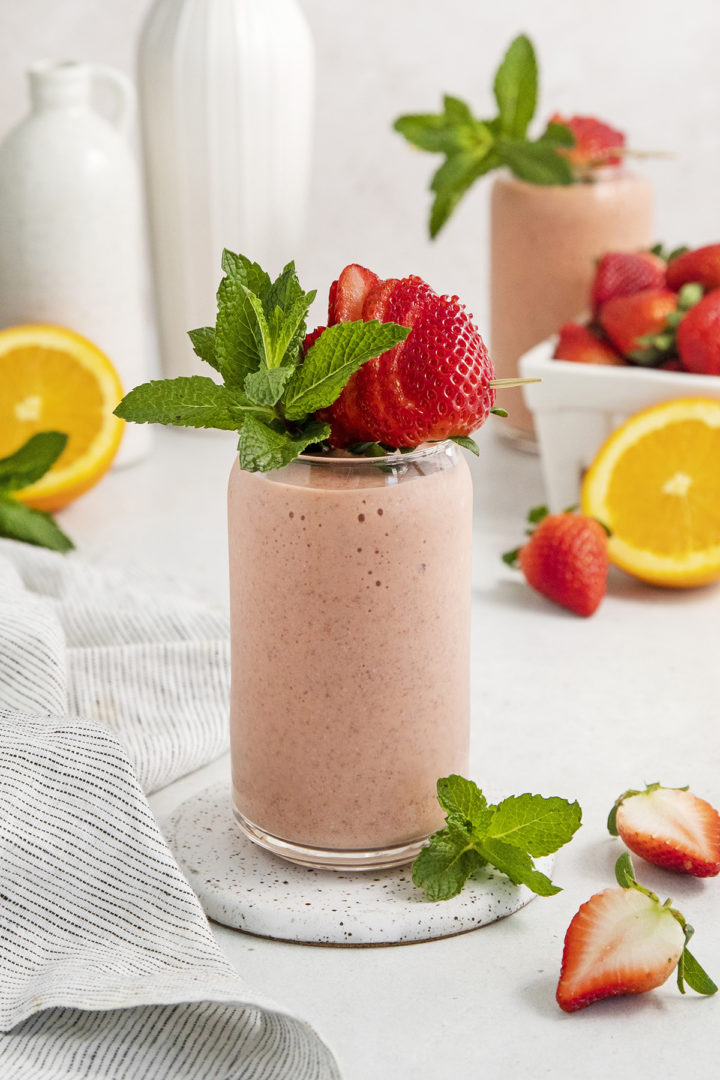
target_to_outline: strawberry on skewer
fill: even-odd
[[[710,996],[719,989],[686,947],[694,930],[668,900],[661,904],[658,897],[636,881],[629,854],[624,853],[615,864],[618,887],[608,888],[594,895],[582,905],[572,920],[566,934],[556,1000],[565,1012],[574,1012],[602,999],[614,996],[642,993],[662,985],[676,968],[679,991],[685,993],[685,983],[698,993]]]
[[[693,794],[686,788],[667,788],[655,783],[647,786],[645,790],[628,790],[618,798],[609,816],[608,829],[612,836],[619,835],[629,849],[651,863],[673,871],[698,877],[707,877],[720,875],[720,815],[709,803]]]
[[[454,437],[465,438],[480,427],[494,409],[496,388],[534,380],[495,380],[494,370],[480,334],[457,296],[440,296],[418,276],[381,280],[371,271],[354,263],[344,269],[331,288],[328,319],[330,324],[357,320],[395,323],[412,328],[404,342],[363,365],[349,380],[339,398],[317,418],[331,422],[330,443],[337,448],[374,441],[390,447],[406,448]]]

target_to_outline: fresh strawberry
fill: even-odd
[[[599,261],[592,287],[591,296],[593,311],[597,312],[603,304],[617,297],[629,296],[648,289],[662,289],[665,285],[665,261],[651,252],[612,252],[604,255]]]
[[[709,293],[687,312],[677,328],[677,348],[684,367],[689,371],[699,374],[720,375],[720,288]]]
[[[378,276],[371,271],[357,264],[351,264],[342,271],[337,281],[331,284],[329,299],[328,325],[334,325],[339,322],[361,320],[363,305],[366,297],[370,291],[379,281]]]
[[[697,877],[717,876],[720,872],[720,816],[712,806],[686,789],[665,788],[656,783],[647,786],[644,791],[632,790],[625,792],[616,802],[608,820],[608,828],[612,835],[619,835],[629,849],[646,860],[667,869]]]
[[[687,949],[687,943],[692,932],[681,913],[670,906],[670,901],[661,904],[657,896],[636,882],[629,857],[626,852],[616,864],[616,875],[619,885],[595,894],[582,905],[572,920],[566,934],[556,1000],[565,1012],[574,1012],[604,998],[621,995],[641,993],[662,985],[677,966],[679,990],[684,993],[685,982],[698,993],[713,994],[718,989]]]
[[[607,533],[599,522],[587,516],[570,512],[549,515],[543,506],[529,511],[528,520],[537,525],[524,546],[503,556],[503,561],[512,566],[518,565],[531,587],[559,605],[583,616],[591,616],[597,609],[605,593],[608,568]]]
[[[559,337],[554,354],[554,358],[573,362],[609,365],[623,365],[624,361],[608,343],[599,339],[589,328],[581,324],[570,322],[562,325],[559,331]]]
[[[574,116],[566,119],[557,113],[551,119],[552,123],[563,124],[570,129],[575,138],[575,145],[571,148],[557,151],[568,158],[572,165],[584,169],[621,163],[622,159],[620,152],[624,149],[626,140],[624,134],[594,117]]]
[[[678,308],[678,299],[676,294],[666,289],[654,289],[609,300],[599,311],[599,322],[610,339],[622,355],[643,363],[645,353],[650,345],[650,339],[660,336],[668,329],[667,317]]]
[[[339,276],[335,311],[338,321],[358,317],[356,302],[346,303],[345,296],[363,296],[362,319],[394,322],[412,328],[407,340],[366,364],[350,378],[338,400],[322,415],[331,421],[331,443],[337,447],[360,441],[377,441],[393,447],[412,447],[426,441],[436,441],[457,435],[469,435],[484,422],[494,404],[493,369],[480,334],[457,297],[440,296],[417,276],[379,281],[374,274],[360,267],[349,267]]]
[[[323,326],[319,326],[307,334],[303,342],[303,354],[307,356],[307,352],[323,333],[327,327]]]
[[[668,287],[677,291],[685,284],[689,282],[698,282],[707,290],[715,289],[720,287],[720,242],[699,248],[695,250],[687,251],[670,260],[667,267],[667,283]]]

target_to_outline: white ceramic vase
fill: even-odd
[[[314,56],[310,32],[296,0],[156,0],[146,20],[140,43],[138,78],[162,363],[166,375],[212,374],[193,354],[187,330],[214,323],[222,248],[243,252],[274,273],[298,253],[304,225],[309,182],[314,94]]]
[[[118,371],[125,391],[147,377],[147,312],[140,181],[126,137],[135,102],[132,82],[114,69],[82,63],[41,63],[29,70],[31,112],[0,145],[0,326],[28,323],[52,323],[65,326],[90,339],[106,353]],[[150,430],[129,424],[115,462],[126,465],[142,456],[149,446]],[[114,119],[108,120],[92,106],[97,91],[114,95]]]

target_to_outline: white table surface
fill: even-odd
[[[649,994],[602,1003],[569,1017],[553,1001],[565,930],[577,907],[593,893],[614,883],[613,865],[622,848],[604,829],[608,810],[619,792],[657,779],[669,786],[690,783],[694,790],[720,805],[720,588],[675,591],[652,588],[612,573],[607,596],[597,615],[585,621],[549,604],[500,562],[500,553],[521,541],[525,510],[544,499],[537,459],[510,449],[486,429],[480,436],[482,457],[472,462],[476,497],[474,573],[472,776],[492,799],[526,791],[579,799],[586,824],[558,857],[553,878],[565,890],[553,898],[539,898],[509,919],[457,938],[402,947],[343,949],[283,944],[213,926],[219,945],[248,982],[310,1021],[335,1049],[345,1080],[530,1077],[634,1078],[638,1075],[715,1075],[720,1000],[680,996],[673,981]],[[158,430],[152,457],[130,469],[116,471],[60,517],[86,558],[135,564],[166,578],[176,579],[214,605],[226,604],[225,486],[234,448],[233,436]],[[696,929],[693,952],[720,982],[720,880],[699,881],[665,874],[635,860],[640,880],[676,903]],[[150,802],[160,819],[191,794],[230,774],[226,757],[152,795]]]

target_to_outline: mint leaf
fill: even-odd
[[[295,369],[289,366],[267,369],[261,369],[248,375],[245,380],[245,391],[251,402],[260,405],[274,406],[281,397],[287,383],[293,374]]]
[[[272,347],[272,367],[278,367],[284,364],[296,365],[301,360],[301,347],[305,336],[307,311],[317,294],[314,290],[307,294],[303,294],[290,304],[286,312],[276,306],[271,321]]]
[[[516,177],[524,181],[540,185],[568,185],[574,183],[575,179],[569,161],[557,153],[552,143],[541,140],[531,142],[503,137],[497,141],[497,152],[502,162],[508,166]]]
[[[518,139],[524,138],[535,111],[537,101],[538,81],[537,63],[533,46],[526,35],[520,35],[510,45],[496,74],[493,89],[499,112],[499,128],[502,133]]]
[[[480,450],[475,440],[468,436],[450,436],[449,440],[468,450],[476,456],[479,456]]]
[[[513,883],[525,885],[539,895],[549,896],[561,891],[547,876],[535,868],[532,857],[550,854],[569,841],[579,826],[581,813],[579,805],[560,798],[526,794],[507,798],[497,805],[488,805],[484,795],[474,782],[456,774],[437,780],[438,801],[446,813],[446,826],[431,837],[428,846],[421,851],[413,866],[413,882],[425,890],[429,900],[447,899],[459,893],[467,879],[478,868],[489,863],[508,876]]]
[[[431,190],[435,192],[435,197],[431,208],[429,230],[431,238],[435,238],[447,221],[461,198],[477,179],[501,165],[500,159],[493,148],[482,153],[470,152],[455,155],[447,160],[445,164],[438,169],[431,182]]]
[[[73,542],[56,524],[49,514],[29,507],[11,497],[0,494],[0,536],[25,542],[60,552],[66,552],[74,547]]]
[[[53,431],[34,434],[14,453],[0,460],[0,491],[12,491],[22,489],[36,482],[48,471],[65,449],[68,439],[68,435]]]
[[[314,422],[306,425],[301,435],[294,436],[287,432],[278,431],[252,416],[246,416],[239,433],[238,450],[241,468],[254,472],[266,472],[280,468],[288,464],[310,445],[322,441],[327,438],[330,432],[330,425]]]
[[[258,264],[242,254],[236,254],[224,248],[221,259],[222,268],[226,275],[237,283],[241,283],[253,293],[262,296],[269,292],[271,288],[271,278]]]
[[[214,327],[202,327],[188,332],[195,354],[201,359],[206,362],[216,370],[219,370],[218,363],[215,352],[215,336],[216,332]]]
[[[447,900],[459,894],[468,878],[484,865],[485,861],[476,849],[466,831],[459,827],[451,825],[431,836],[428,846],[421,850],[412,866],[412,880],[415,885],[425,890],[428,900],[433,901]]]
[[[227,388],[242,388],[247,375],[261,365],[261,357],[258,348],[258,338],[261,334],[258,327],[257,311],[250,297],[260,295],[256,290],[267,291],[271,286],[270,278],[260,267],[243,256],[225,250],[222,261],[226,273],[220,283],[217,294],[218,310],[216,322],[215,349],[216,366]]]
[[[581,809],[577,802],[570,803],[565,799],[557,797],[546,798],[539,795],[524,794],[507,798],[497,805],[486,834],[489,839],[499,840],[520,848],[530,856],[539,857],[556,851],[570,840],[581,824]]]
[[[545,131],[539,141],[545,143],[550,143],[557,147],[570,148],[574,146],[576,141],[574,134],[567,125],[551,121],[547,125]]]
[[[115,414],[123,419],[139,423],[159,423],[167,425],[237,430],[247,412],[264,413],[271,412],[250,403],[242,392],[229,390],[204,376],[191,376],[167,380],[158,380],[143,384],[130,391],[122,400],[115,410]]]
[[[282,402],[285,414],[289,420],[301,420],[309,414],[332,404],[342,391],[350,376],[368,360],[380,355],[404,340],[410,332],[409,328],[390,323],[354,321],[337,324],[326,329],[309,350],[301,367],[295,372],[286,389]]]
[[[283,269],[278,277],[263,295],[266,313],[269,318],[277,306],[284,312],[288,311],[297,301],[304,297],[308,298],[307,308],[314,298],[315,292],[305,294],[299,282],[294,261],[290,261]]]
[[[450,153],[467,148],[467,140],[462,126],[448,124],[443,114],[412,114],[399,117],[394,122],[394,129],[405,137],[412,145],[429,152]]]
[[[456,813],[473,823],[476,819],[481,819],[487,808],[487,801],[484,795],[474,782],[455,774],[437,780],[437,796],[440,806],[447,814]]]
[[[516,885],[525,885],[538,895],[549,896],[556,894],[562,890],[553,884],[545,874],[536,870],[530,855],[520,848],[496,839],[486,838],[479,847],[480,852],[494,866],[503,873]]]

